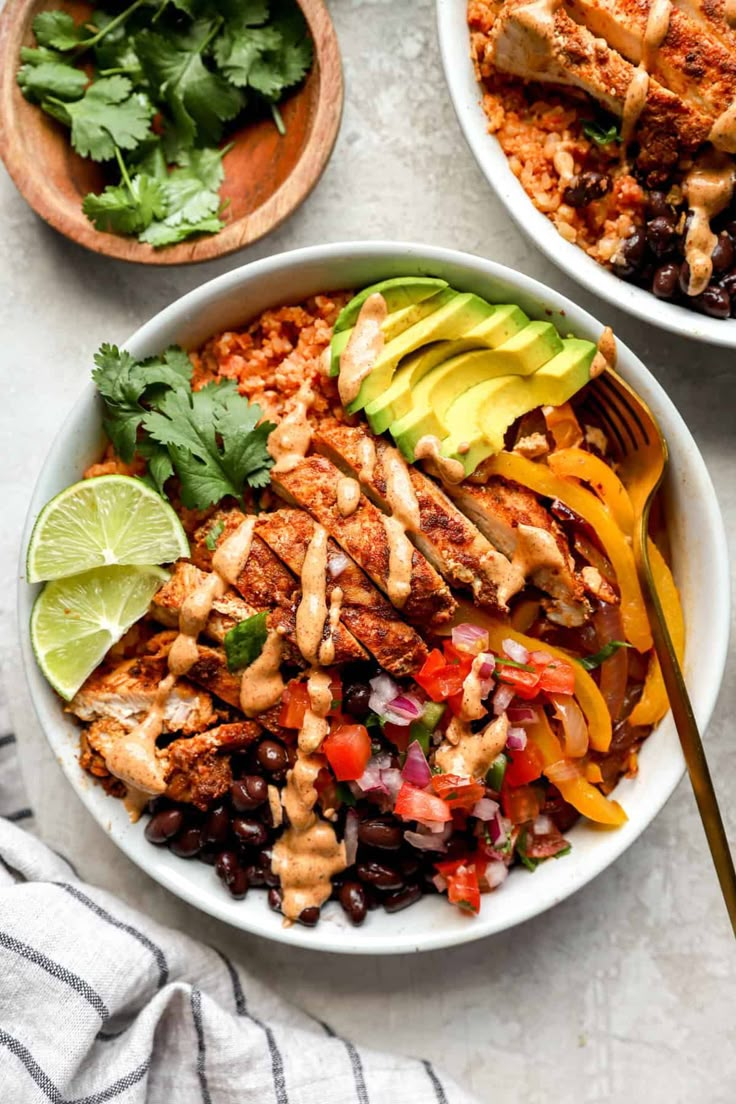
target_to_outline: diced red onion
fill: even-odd
[[[564,731],[564,744],[566,757],[579,758],[585,755],[588,748],[589,736],[587,724],[583,714],[578,704],[572,696],[559,694],[550,694],[549,698],[554,707],[556,717],[561,721]]]
[[[511,638],[507,638],[502,641],[502,648],[506,656],[516,662],[523,664],[528,664],[529,654],[527,649],[516,641]]]
[[[532,826],[532,831],[534,835],[547,835],[555,831],[555,826],[550,817],[544,814],[540,814],[535,819]]]
[[[447,882],[445,878],[438,873],[433,876],[432,881],[435,886],[440,893],[443,893],[447,888]]]
[[[422,713],[422,705],[418,698],[410,694],[400,694],[386,704],[382,713],[384,719],[394,724],[406,726],[419,719]]]
[[[349,809],[346,816],[344,840],[345,844],[347,865],[352,866],[356,860],[358,845],[358,833],[359,819],[358,815],[354,809]]]
[[[408,746],[405,763],[401,773],[403,779],[423,789],[430,784],[432,776],[425,754],[419,742],[415,740]]]
[[[539,666],[546,666],[554,662],[554,657],[545,651],[534,651],[529,653],[529,659],[535,664]]]
[[[483,661],[479,669],[479,676],[482,681],[489,680],[495,671],[496,663],[495,656],[489,652],[483,652]]]
[[[408,830],[404,831],[404,838],[410,845],[419,850],[442,852],[446,851],[446,840],[451,832],[452,828],[451,824],[444,826],[442,834],[430,833]]]
[[[341,551],[337,551],[330,555],[327,566],[328,573],[332,579],[338,578],[349,565],[349,558]]]
[[[576,779],[581,776],[580,768],[574,762],[566,760],[560,760],[557,762],[549,765],[544,768],[544,775],[553,783],[563,782]]]
[[[499,810],[498,803],[489,798],[485,797],[478,800],[471,811],[471,815],[482,821],[490,821],[495,817]]]
[[[507,709],[514,697],[514,691],[513,687],[502,683],[498,685],[493,697],[493,711],[496,716],[502,715]]]
[[[469,623],[462,623],[453,627],[451,636],[452,642],[459,650],[468,652],[472,654],[477,654],[487,649],[489,645],[488,631],[477,625]]]
[[[385,709],[389,702],[401,695],[401,690],[397,683],[386,674],[381,674],[370,680],[371,694],[369,700],[369,708],[380,716],[384,715]]]
[[[393,807],[395,803],[403,783],[401,771],[396,768],[381,770],[381,781]]]
[[[492,861],[486,865],[483,877],[488,886],[491,890],[496,888],[504,882],[508,875],[508,868],[504,862],[500,861]]]
[[[508,727],[506,746],[510,751],[523,751],[527,743],[527,733],[522,727]]]
[[[505,844],[507,837],[506,827],[503,819],[498,812],[489,824],[489,833],[492,844],[501,847]]]
[[[535,723],[538,719],[538,714],[533,708],[524,706],[510,706],[507,711],[507,715],[510,723],[514,725],[529,723]]]
[[[391,760],[388,753],[382,753],[371,757],[363,773],[356,783],[363,793],[374,792],[385,794],[389,792],[382,776],[390,770]]]
[[[444,823],[436,821],[429,821],[425,822],[417,822],[428,831],[432,833],[437,834],[445,832],[446,828],[451,825],[452,822],[446,822]]]

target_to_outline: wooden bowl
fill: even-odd
[[[338,133],[342,108],[343,86],[339,49],[334,28],[323,0],[299,0],[314,41],[315,59],[307,81],[280,105],[287,133],[282,138],[270,118],[247,124],[229,138],[235,144],[224,158],[225,178],[220,192],[229,203],[223,216],[226,226],[219,233],[156,250],[134,238],[97,231],[80,207],[85,194],[105,186],[105,167],[77,156],[70,144],[68,130],[22,96],[16,81],[21,46],[33,44],[32,21],[40,11],[61,7],[78,17],[89,12],[89,6],[50,0],[7,0],[0,16],[0,155],[19,191],[40,217],[67,237],[93,251],[122,260],[155,265],[170,265],[211,260],[243,248],[274,229],[304,201],[324,171]]]

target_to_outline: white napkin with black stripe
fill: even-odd
[[[0,1099],[3,1104],[162,1104],[473,1104],[470,1097],[427,1062],[360,1049],[325,1025],[285,1003],[220,952],[158,924],[103,891],[80,882],[70,864],[25,830],[34,824],[24,793],[12,734],[0,731],[0,783],[0,917]]]

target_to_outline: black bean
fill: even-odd
[[[283,744],[278,741],[271,739],[264,739],[258,746],[256,754],[257,760],[259,764],[262,768],[270,773],[287,770],[288,765],[288,755],[286,749]]]
[[[402,830],[398,823],[385,817],[371,817],[360,822],[358,830],[359,843],[382,850],[398,850],[403,842],[403,835]]]
[[[671,205],[667,202],[665,192],[655,190],[648,193],[647,202],[647,212],[650,218],[656,218],[662,216],[671,215],[674,213]]]
[[[400,859],[399,864],[399,868],[404,878],[408,880],[415,877],[420,872],[420,862],[418,858],[413,856],[407,856]]]
[[[234,833],[238,839],[243,845],[251,847],[261,847],[268,841],[268,832],[265,826],[259,821],[252,818],[238,817],[234,817],[232,821],[232,828]]]
[[[573,178],[563,191],[563,202],[568,205],[577,208],[585,206],[594,201],[599,199],[610,190],[611,182],[609,176],[593,171],[586,171]]]
[[[239,780],[232,782],[230,789],[230,795],[233,806],[239,812],[248,812],[252,811],[264,803],[267,799],[268,793],[266,780],[260,775],[248,774]]]
[[[353,924],[357,926],[363,923],[367,909],[367,900],[364,887],[358,881],[345,881],[339,892],[339,902]]]
[[[298,918],[299,923],[309,927],[313,927],[316,926],[320,918],[320,908],[316,906],[311,906],[302,910]]]
[[[224,884],[229,885],[235,875],[236,871],[240,869],[240,865],[238,857],[234,851],[227,850],[219,853],[215,863],[215,871]]]
[[[463,856],[467,853],[469,844],[467,838],[463,835],[454,835],[447,841],[445,853],[443,857],[443,861],[450,861]]]
[[[674,219],[669,215],[660,215],[647,223],[646,234],[647,243],[653,254],[658,258],[662,258],[673,251],[678,237]]]
[[[390,913],[398,912],[417,902],[422,897],[422,888],[417,884],[409,884],[402,889],[385,895],[382,902],[385,910]]]
[[[268,894],[268,903],[272,910],[280,912],[282,908],[283,896],[282,891],[278,888],[270,888]]]
[[[731,301],[728,293],[725,288],[714,286],[709,286],[701,295],[697,297],[697,305],[708,315],[715,318],[724,319],[729,317],[731,312]]]
[[[671,299],[674,295],[678,287],[680,267],[677,263],[671,262],[663,265],[655,271],[652,287],[652,290],[655,296],[661,299]]]
[[[197,856],[200,862],[213,866],[215,864],[219,851],[217,846],[207,846],[202,849]]]
[[[356,718],[362,718],[370,712],[369,700],[371,695],[371,688],[367,684],[359,683],[355,683],[345,687],[343,694],[343,711]]]
[[[379,889],[387,891],[403,888],[403,879],[399,871],[392,867],[382,863],[370,861],[372,862],[357,863],[356,872],[359,879]]]
[[[257,857],[257,863],[262,872],[266,885],[273,887],[279,885],[279,877],[273,872],[272,865],[272,861],[273,853],[272,848],[264,848],[259,853]]]
[[[249,887],[249,883],[246,871],[242,868],[238,868],[234,876],[227,887],[233,898],[238,899],[243,899],[246,895]]]
[[[198,854],[202,847],[202,837],[200,829],[196,827],[190,827],[184,829],[181,833],[172,839],[169,844],[171,851],[179,857],[186,858],[190,858]]]
[[[224,845],[228,838],[230,826],[230,816],[227,808],[223,805],[219,805],[210,811],[205,820],[202,830],[202,838],[205,843]]]
[[[244,868],[250,885],[254,887],[264,887],[266,883],[263,870],[255,864],[249,864]]]
[[[631,235],[621,243],[613,262],[616,273],[623,278],[628,278],[635,275],[643,265],[646,247],[646,237],[644,231],[639,228],[635,228]]]
[[[148,841],[155,844],[163,844],[176,835],[184,825],[184,816],[180,809],[173,808],[161,810],[153,815],[146,826],[144,834]]]
[[[718,273],[724,273],[733,266],[735,253],[734,246],[728,234],[722,231],[719,235],[711,256],[714,271]]]

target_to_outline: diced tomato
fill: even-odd
[[[505,773],[504,784],[513,787],[524,785],[537,779],[541,776],[543,768],[543,757],[536,745],[530,742],[523,751],[509,751],[510,759]]]
[[[449,901],[465,911],[477,914],[480,909],[480,891],[477,871],[474,862],[458,866],[454,872],[445,875],[448,888],[447,893]]]
[[[466,675],[471,669],[474,656],[457,648],[450,640],[443,641],[443,649],[446,661],[450,664],[457,664],[463,669]]]
[[[496,668],[496,674],[500,681],[514,688],[516,696],[524,700],[533,700],[537,695],[540,688],[540,675],[538,671],[528,671],[499,662]]]
[[[304,717],[309,705],[309,696],[306,682],[292,680],[284,690],[281,709],[279,716],[279,724],[286,728],[301,729],[304,722]]]
[[[444,800],[451,809],[470,809],[485,795],[485,786],[468,778],[452,774],[437,774],[432,777],[431,783],[435,793]]]
[[[415,680],[432,698],[432,700],[441,701],[442,697],[433,697],[437,690],[434,677],[436,672],[445,666],[445,660],[440,650],[435,648],[428,654],[427,658],[418,673],[414,676]]]
[[[464,695],[462,689],[446,698],[451,713],[455,716],[459,716],[461,712]]]
[[[459,692],[469,669],[466,663],[446,662],[439,650],[434,649],[428,657],[423,666],[415,677],[415,681],[422,687],[433,701],[438,702],[447,700],[450,696]]]
[[[432,793],[427,792],[408,782],[404,782],[398,795],[394,810],[395,814],[403,819],[446,823],[452,819],[452,813],[446,802]]]
[[[339,722],[334,724],[323,742],[321,749],[326,756],[335,776],[338,781],[354,781],[361,777],[371,756],[371,739],[366,727],[360,724]]]
[[[520,824],[534,819],[540,813],[544,800],[543,796],[537,788],[529,785],[514,787],[508,786],[505,781],[500,795],[504,815],[515,824]]]
[[[539,672],[539,689],[552,693],[558,693],[570,695],[574,694],[575,688],[575,672],[572,665],[559,660],[544,652],[531,652],[529,659],[530,664]]]
[[[389,722],[385,722],[383,726],[383,734],[398,750],[402,754],[406,753],[409,745],[415,738],[411,733],[412,725],[400,725]]]

